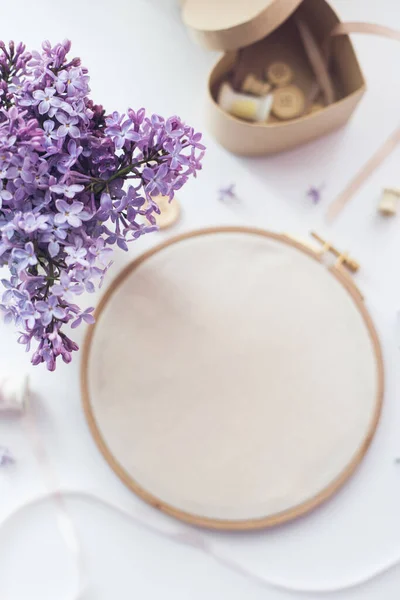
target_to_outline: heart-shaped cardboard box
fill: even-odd
[[[237,154],[248,155],[270,154],[290,149],[333,131],[346,123],[352,114],[365,91],[365,81],[350,39],[346,34],[330,40],[330,58],[329,71],[335,94],[334,101],[320,110],[289,121],[279,121],[273,117],[262,123],[254,123],[237,118],[222,110],[217,101],[218,91],[222,81],[233,78],[239,88],[246,74],[250,72],[262,78],[268,65],[278,60],[290,64],[295,74],[294,82],[308,98],[315,83],[315,75],[304,47],[296,22],[298,18],[305,22],[318,47],[323,48],[329,39],[331,33],[340,21],[326,0],[185,0],[183,7],[183,20],[198,41],[206,48],[225,51],[211,72],[208,83],[207,118],[211,132],[224,147]]]

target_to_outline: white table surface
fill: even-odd
[[[78,499],[69,501],[71,514],[80,529],[89,566],[90,584],[85,599],[215,600],[324,598],[321,594],[286,593],[260,583],[259,578],[279,581],[290,587],[314,588],[339,585],[363,577],[400,554],[400,466],[394,463],[400,452],[400,406],[395,392],[399,358],[396,315],[400,305],[400,217],[384,221],[375,210],[383,186],[400,184],[400,148],[379,168],[333,225],[325,224],[326,207],[398,123],[400,111],[399,43],[366,36],[353,39],[370,88],[348,127],[307,146],[273,158],[243,159],[228,154],[205,132],[207,151],[203,172],[178,195],[183,205],[183,217],[176,229],[143,238],[126,254],[119,251],[111,278],[119,269],[144,249],[177,232],[215,224],[248,224],[305,236],[313,228],[350,251],[363,267],[356,278],[376,323],[384,349],[387,385],[383,417],[369,453],[352,479],[336,497],[309,516],[287,526],[259,533],[233,534],[199,532],[162,515],[141,502],[122,485],[100,455],[90,435],[82,411],[79,384],[79,355],[70,366],[60,365],[54,375],[29,364],[29,358],[16,343],[13,329],[0,325],[1,370],[29,371],[37,399],[33,408],[41,435],[63,489],[88,490],[128,509],[134,516],[164,532],[186,532],[197,543],[200,535],[211,548],[254,574],[253,580],[217,563],[202,550],[167,540],[108,511]],[[110,111],[142,106],[166,116],[177,113],[198,129],[204,130],[203,105],[207,75],[216,57],[193,43],[179,20],[177,3],[171,0],[68,0],[61,2],[41,0],[12,3],[0,0],[0,38],[23,39],[29,47],[37,47],[45,37],[55,41],[68,37],[73,40],[73,50],[90,70],[92,95]],[[0,598],[6,600],[64,600],[73,589],[75,578],[72,563],[58,535],[50,502],[25,512],[0,531]],[[14,468],[0,471],[0,521],[23,502],[47,490],[19,421],[0,421],[0,444],[10,447],[18,459]],[[400,28],[400,3],[396,0],[333,0],[343,19],[372,21]],[[371,583],[329,597],[346,600],[399,599],[400,566]],[[234,182],[242,202],[236,207],[220,204],[217,189]],[[322,202],[315,207],[304,195],[309,185],[325,184]]]

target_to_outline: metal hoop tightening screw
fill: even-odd
[[[311,232],[311,236],[315,239],[322,244],[322,253],[329,252],[338,258],[337,263],[338,266],[343,265],[350,271],[354,273],[358,271],[360,267],[359,263],[351,257],[348,253],[340,251],[329,242],[324,239],[315,232]]]

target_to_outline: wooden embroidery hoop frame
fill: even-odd
[[[356,470],[366,453],[377,429],[382,408],[384,392],[384,371],[381,347],[374,324],[364,304],[363,298],[355,285],[343,267],[339,265],[326,267],[322,264],[323,254],[288,236],[274,233],[257,228],[235,226],[202,229],[178,235],[165,241],[144,253],[123,269],[121,273],[115,278],[102,298],[96,311],[97,320],[115,291],[134,270],[146,260],[165,248],[181,241],[196,237],[218,233],[245,233],[263,236],[286,244],[308,255],[321,264],[322,268],[327,268],[336,279],[349,293],[363,319],[372,341],[377,367],[377,381],[378,385],[374,416],[363,442],[358,451],[341,474],[316,496],[297,506],[274,515],[259,519],[233,520],[215,519],[203,517],[185,512],[163,501],[150,493],[135,481],[121,466],[112,454],[102,436],[91,407],[88,382],[88,368],[91,344],[96,326],[89,328],[83,345],[81,371],[81,383],[83,408],[92,436],[105,459],[115,473],[136,495],[155,508],[169,515],[192,525],[221,530],[252,530],[271,527],[291,521],[311,511],[326,501],[338,491]]]

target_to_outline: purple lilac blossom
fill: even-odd
[[[219,189],[219,201],[223,202],[230,201],[238,201],[238,198],[236,192],[236,184],[231,184],[223,188]]]
[[[8,268],[9,278],[1,280],[4,287],[0,308],[6,322],[14,322],[19,331],[18,341],[29,351],[33,347],[32,364],[46,363],[48,370],[54,370],[59,356],[68,364],[78,347],[65,331],[66,327],[76,328],[83,323],[93,323],[93,307],[81,309],[75,302],[78,295],[100,288],[110,265],[113,245],[127,251],[129,242],[156,229],[154,215],[160,209],[151,197],[161,193],[172,199],[176,191],[200,170],[204,150],[200,135],[175,116],[167,119],[157,115],[147,116],[145,109],[123,113],[113,112],[107,116],[102,106],[95,104],[89,97],[89,77],[79,58],[68,59],[71,42],[65,41],[54,46],[45,40],[40,51],[27,52],[23,44],[0,44],[0,265]]]
[[[11,465],[15,463],[15,459],[11,453],[7,448],[0,446],[0,467]]]
[[[322,191],[324,187],[324,185],[323,184],[318,187],[314,186],[310,186],[306,193],[307,197],[310,198],[313,203],[313,204],[317,204],[321,201],[322,197]]]

